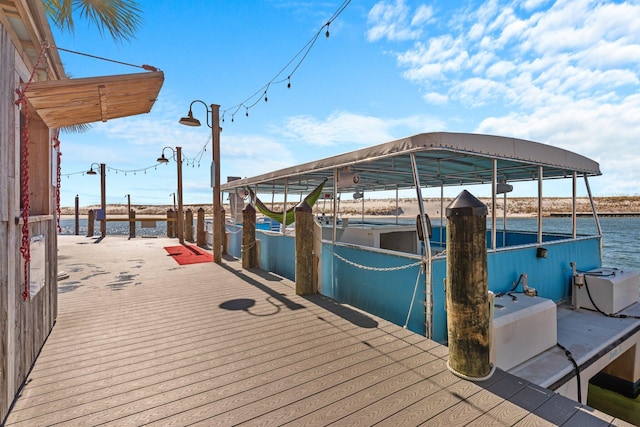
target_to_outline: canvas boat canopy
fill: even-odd
[[[339,191],[377,191],[415,188],[411,157],[414,153],[421,187],[431,187],[468,185],[492,183],[495,159],[498,181],[514,182],[536,180],[542,166],[543,179],[568,178],[576,172],[578,176],[594,176],[601,175],[598,162],[564,149],[536,142],[512,138],[478,134],[437,132],[421,134],[306,163],[253,177],[235,180],[222,185],[220,190],[229,192],[248,187],[262,193],[309,192],[325,179],[329,180],[325,188],[331,188],[337,178]]]
[[[149,112],[158,96],[164,80],[164,74],[160,71],[86,78],[56,80],[37,82],[31,82],[25,95],[46,125],[50,128],[60,128],[82,124],[130,116]]]

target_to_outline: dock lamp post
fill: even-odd
[[[200,100],[193,100],[190,105],[188,115],[180,119],[178,123],[189,126],[201,126],[199,119],[193,117],[192,107],[195,102],[204,105],[207,113],[206,120],[207,126],[211,128],[212,132],[212,166],[211,176],[213,191],[213,258],[214,262],[220,264],[222,259],[222,249],[223,241],[222,228],[224,225],[224,219],[222,215],[220,188],[220,144],[219,105],[213,104],[209,106],[204,102]]]
[[[179,241],[182,245],[184,242],[184,229],[183,202],[182,179],[182,148],[177,146],[175,150],[171,147],[163,147],[161,155],[157,160],[160,163],[168,163],[169,161],[164,154],[165,150],[168,149],[172,151],[173,157],[177,163],[177,196],[178,200],[177,215],[177,229]]]
[[[102,238],[106,237],[106,180],[106,167],[105,163],[100,163],[99,166],[100,170],[101,182],[101,204],[102,218],[100,224],[101,236]],[[96,175],[97,173],[94,169],[94,165],[98,166],[98,163],[91,163],[90,170],[85,173],[88,175]]]

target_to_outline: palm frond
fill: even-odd
[[[141,8],[135,0],[43,0],[47,12],[55,25],[64,30],[74,31],[74,14],[78,13],[80,17],[95,25],[103,37],[106,31],[115,41],[127,41],[134,38],[135,32],[142,23]]]

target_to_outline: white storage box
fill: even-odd
[[[573,286],[576,293],[576,307],[596,310],[590,300],[587,291],[587,286],[592,299],[600,310],[607,314],[613,314],[618,312],[632,304],[638,300],[640,296],[639,292],[639,273],[636,271],[624,271],[613,268],[604,268],[595,269],[584,273],[584,282],[586,283],[581,286]]]
[[[492,360],[495,366],[506,371],[544,351],[556,345],[557,340],[556,305],[552,300],[535,296],[531,297],[517,292],[515,301],[508,294],[495,298],[494,306],[492,348]]]

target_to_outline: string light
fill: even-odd
[[[186,157],[183,152],[183,159],[182,157],[183,164],[190,165],[194,168],[199,167],[202,159],[203,158],[208,146],[211,142],[211,135],[209,135],[206,142],[194,157]],[[106,165],[106,172],[112,172],[116,174],[122,173],[126,176],[130,174],[136,175],[141,172],[145,174],[151,169],[157,170],[159,163],[154,164],[143,168],[133,169],[122,169]],[[88,172],[85,170],[68,173],[60,175],[68,178],[75,175],[84,175]]]
[[[291,78],[299,68],[313,47],[319,36],[324,30],[326,38],[330,37],[329,27],[332,22],[340,15],[352,0],[345,0],[331,17],[315,34],[291,59],[272,79],[243,101],[231,107],[221,110],[221,121],[224,122],[225,113],[233,111],[231,121],[234,122],[234,117],[240,108],[244,107],[246,118],[249,114],[249,109],[253,108],[261,99],[268,103],[268,91],[271,85],[279,84],[287,82],[287,88],[291,89]],[[281,75],[295,63],[291,71],[286,78],[278,80]]]

